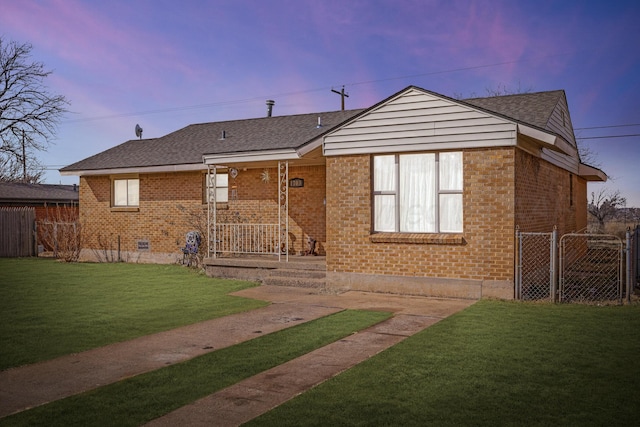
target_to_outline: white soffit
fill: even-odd
[[[62,176],[85,176],[108,175],[140,173],[138,174],[150,173],[185,172],[192,171],[207,171],[205,164],[198,164],[169,165],[157,166],[134,167],[124,168],[101,169],[89,170],[63,171],[59,171]]]
[[[607,182],[607,175],[601,170],[597,168],[581,163],[579,165],[579,173],[578,171],[579,176],[589,181],[598,182]]]
[[[300,158],[300,157],[295,149],[288,149],[286,150],[279,150],[235,153],[221,154],[216,154],[204,155],[203,158],[204,164],[210,165],[229,164],[245,162],[259,162],[279,160],[295,160]]]
[[[571,156],[575,156],[577,154],[577,150],[567,142],[553,134],[541,130],[522,124],[518,124],[518,133],[532,138],[543,143],[544,146],[552,150],[564,153]]]
[[[322,146],[323,137],[319,137],[306,144],[298,149],[297,152],[298,153],[301,158],[316,149]]]

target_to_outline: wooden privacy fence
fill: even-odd
[[[0,210],[0,257],[25,257],[35,255],[35,234],[34,230],[35,220],[35,209],[27,207],[2,207]]]

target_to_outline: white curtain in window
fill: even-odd
[[[463,207],[462,205],[463,201],[462,194],[441,194],[439,199],[440,203],[440,210],[439,214],[440,224],[440,232],[463,232]]]
[[[114,206],[127,206],[127,180],[114,180]]]
[[[375,208],[374,213],[374,230],[381,232],[396,232],[396,217],[395,213],[396,199],[396,195],[376,195],[374,198],[374,204]]]
[[[382,232],[392,232],[396,231],[396,194],[376,194],[374,197],[374,230]],[[374,157],[374,192],[390,192],[395,193],[397,190],[397,183],[395,159],[395,155],[387,155],[383,156],[378,156]]]
[[[462,191],[463,187],[463,171],[462,152],[448,152],[439,154],[439,171],[440,191]]]
[[[400,232],[432,232],[436,231],[435,216],[435,199],[436,195],[435,180],[435,154],[411,154],[400,156],[400,175],[399,179],[400,187]]]
[[[126,180],[127,186],[127,203],[125,203],[129,206],[138,206],[139,202],[139,179],[130,179]]]
[[[396,180],[395,155],[387,155],[385,156],[378,156],[374,157],[374,191],[396,191]]]
[[[228,174],[224,173],[218,173],[216,176],[216,181],[217,187],[228,187]]]
[[[228,202],[228,188],[226,187],[222,188],[218,187],[217,189],[216,187],[216,202],[224,203]]]

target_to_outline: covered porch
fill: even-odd
[[[295,261],[296,257],[325,255],[326,227],[326,165],[319,149],[302,158],[284,153],[273,154],[272,158],[264,154],[257,159],[252,156],[204,156],[207,169],[205,190],[207,203],[206,226],[207,258],[209,263],[216,259],[222,265],[240,264],[257,262],[264,268],[272,263],[301,263]]]

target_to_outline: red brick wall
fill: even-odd
[[[586,227],[586,181],[564,170],[521,150],[516,150],[516,223],[523,232],[549,232],[556,226],[560,234],[574,232]]]
[[[203,211],[201,185],[201,174],[197,172],[189,173],[144,174],[139,176],[140,182],[140,197],[138,209],[111,208],[111,178],[107,176],[81,177],[80,186],[80,220],[83,225],[83,247],[89,249],[116,248],[119,235],[121,251],[137,251],[137,240],[150,240],[150,252],[178,253],[185,243],[185,234],[194,227],[190,222],[189,211]]]
[[[46,206],[35,206],[36,221],[47,220],[56,221],[74,221],[78,216],[79,209],[77,205],[71,206],[64,204],[57,205],[53,204],[50,204]]]
[[[327,271],[334,272],[486,280],[513,280],[514,210],[515,188],[513,182],[515,162],[513,148],[465,150],[463,155],[464,167],[464,230],[461,243],[453,243],[445,237],[433,236],[438,243],[373,243],[371,235],[371,202],[370,155],[333,157],[327,159],[327,214],[330,219],[327,226]]]
[[[340,273],[356,273],[370,275],[406,276],[429,278],[464,279],[512,283],[514,275],[514,232],[516,224],[524,231],[551,231],[556,224],[560,233],[572,232],[586,226],[586,182],[572,174],[516,148],[464,149],[464,192],[463,196],[464,230],[461,235],[398,236],[393,234],[382,239],[371,233],[371,159],[370,155],[333,157],[327,158],[327,213],[329,220],[327,227],[327,271],[344,280]]]
[[[205,232],[207,206],[203,201],[203,177],[201,172],[140,174],[140,199],[138,209],[111,208],[111,178],[107,176],[96,176],[80,177],[80,219],[83,226],[83,248],[101,250],[107,248],[116,248],[119,235],[121,251],[137,252],[137,240],[146,240],[150,241],[150,252],[180,254],[185,242],[185,234],[190,230],[200,228]],[[324,250],[325,232],[324,187],[325,171],[323,166],[311,167],[289,167],[289,178],[299,177],[304,179],[304,187],[289,189],[289,203],[290,249],[296,253],[306,250],[306,236],[314,236]],[[240,170],[236,179],[229,179],[230,203],[219,204],[218,221],[253,223],[278,223],[277,194],[278,173],[273,167],[269,171],[270,179],[267,183],[262,180],[263,169]],[[235,190],[237,198],[232,199],[230,190]]]

